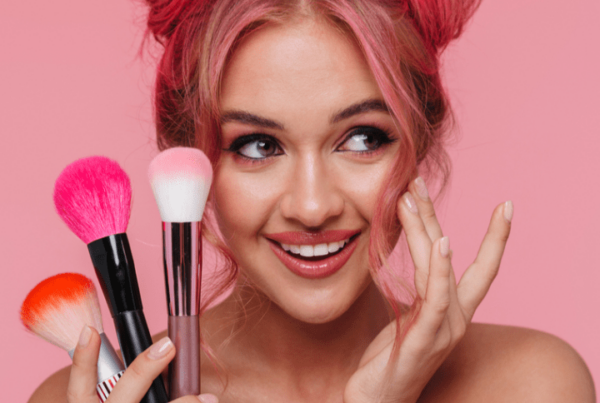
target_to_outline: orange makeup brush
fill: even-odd
[[[82,328],[86,325],[95,328],[99,333],[102,341],[99,355],[97,368],[98,374],[97,393],[101,401],[105,401],[124,371],[124,367],[103,330],[102,318],[96,290],[91,280],[81,274],[71,273],[62,273],[46,279],[41,282],[30,291],[22,305],[20,314],[22,322],[28,330],[45,340],[67,351],[72,359]]]

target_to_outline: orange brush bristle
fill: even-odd
[[[99,332],[103,332],[101,316],[97,294],[94,285],[91,280],[81,274],[71,273],[62,273],[44,280],[31,290],[22,305],[21,312],[21,319],[26,328],[51,343],[68,351],[75,347],[82,328],[86,325],[93,327]]]

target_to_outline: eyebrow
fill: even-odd
[[[239,110],[231,110],[222,114],[220,121],[223,124],[234,121],[245,124],[266,128],[284,130],[284,126],[282,123],[247,112]],[[370,99],[354,104],[334,114],[330,118],[330,124],[333,124],[356,115],[372,111],[379,111],[389,113],[389,110],[386,104],[382,101],[378,99]]]

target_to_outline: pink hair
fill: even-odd
[[[395,300],[398,290],[395,282],[383,280],[386,261],[394,246],[393,235],[399,233],[400,225],[396,217],[396,203],[418,171],[427,178],[439,177],[443,187],[449,174],[449,161],[444,148],[445,138],[452,120],[448,100],[440,80],[439,55],[451,41],[460,35],[465,25],[479,4],[479,0],[209,0],[147,0],[150,6],[148,30],[165,49],[156,75],[155,106],[158,146],[162,149],[180,145],[200,147],[215,165],[220,156],[219,89],[225,65],[240,39],[268,23],[282,23],[296,16],[309,16],[324,19],[338,27],[354,39],[361,49],[400,132],[404,133],[394,167],[389,173],[389,186],[382,190],[371,225],[369,260],[373,279],[394,308],[397,319],[401,317],[400,306]],[[239,271],[231,252],[216,234],[214,221],[207,217],[209,225],[204,234],[224,256],[226,265],[220,284],[203,304],[201,312],[225,289],[233,284]],[[414,315],[409,315],[408,326],[400,326],[401,321],[397,320],[395,352]]]

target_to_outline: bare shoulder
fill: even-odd
[[[71,366],[67,366],[50,375],[33,393],[27,403],[67,403],[67,390],[70,374]],[[152,335],[153,342],[159,340],[166,335],[166,330],[153,336]],[[120,349],[117,353],[121,358]]]
[[[585,362],[573,348],[562,340],[549,334],[534,330],[516,327],[481,324],[472,324],[462,340],[431,380],[421,396],[421,401],[426,402],[458,401],[463,402],[543,402],[547,403],[572,402],[596,402],[593,381]]]

